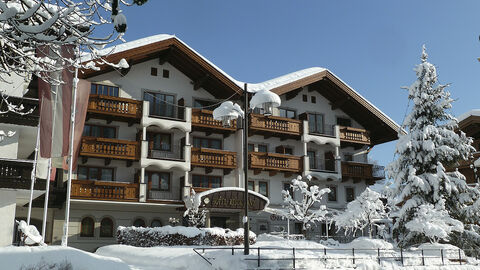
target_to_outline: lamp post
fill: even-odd
[[[244,97],[243,108],[238,105],[230,101],[226,101],[213,111],[213,119],[222,121],[223,126],[227,127],[231,127],[231,121],[235,119],[242,118],[243,122],[243,159],[244,181],[244,215],[242,219],[244,227],[244,255],[249,255],[249,231],[248,208],[248,121],[250,109],[259,108],[263,108],[265,117],[273,114],[273,108],[280,106],[281,102],[280,97],[276,94],[267,90],[261,90],[255,93],[249,106],[247,83],[245,83],[243,97]]]

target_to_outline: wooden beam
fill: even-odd
[[[159,65],[162,65],[169,61],[170,55],[170,53],[171,49],[168,49],[160,53],[158,59],[159,57]]]
[[[193,82],[193,88],[195,91],[201,88],[204,84],[209,78],[210,75],[209,74],[205,74],[205,75]]]
[[[111,159],[109,158],[105,158],[104,162],[105,166],[106,166],[110,165],[111,161]]]
[[[254,175],[257,175],[261,173],[261,169],[254,169]]]
[[[269,176],[271,177],[276,175],[278,173],[275,171],[269,171]]]
[[[293,174],[294,173],[288,172],[284,172],[284,177],[287,178],[291,177]]]
[[[329,103],[331,104],[331,109],[334,110],[339,108],[343,106],[346,102],[350,100],[350,98],[346,97],[348,98],[341,99],[334,102]]]
[[[213,169],[209,167],[205,167],[205,172],[206,174],[210,174],[213,170]]]
[[[133,161],[131,160],[127,160],[126,165],[128,166],[126,167],[131,167],[133,163]]]
[[[88,157],[84,156],[83,155],[81,160],[83,165],[84,164],[87,163],[88,159]]]

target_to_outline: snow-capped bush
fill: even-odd
[[[177,226],[175,227],[167,226],[151,228],[133,227],[126,227],[120,226],[117,230],[117,243],[122,244],[140,247],[166,246],[185,245],[209,245],[213,246],[226,245],[239,245],[243,243],[244,236],[244,232],[242,228],[233,231],[228,229],[216,228],[201,228]],[[256,241],[256,237],[255,233],[251,232],[249,234],[249,242],[253,245]]]
[[[200,211],[199,206],[200,202],[196,198],[196,194],[194,190],[195,189],[191,189],[191,192],[189,196],[185,198],[184,203],[185,201],[185,207],[187,208],[183,215],[186,219],[188,226],[193,227],[203,227],[205,226],[207,210],[205,209],[201,209]]]
[[[380,199],[381,195],[377,192],[370,189],[366,188],[356,199],[348,203],[346,210],[333,217],[335,224],[339,231],[342,227],[345,231],[345,235],[351,232],[355,235],[358,230],[363,231],[369,225],[369,234],[370,238],[376,220],[383,219],[387,216],[384,204]]]

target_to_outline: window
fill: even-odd
[[[222,149],[222,142],[220,139],[204,138],[194,137],[193,140],[193,146],[197,148],[205,148],[218,149]]]
[[[257,147],[257,152],[264,152],[264,153],[268,152],[268,146],[265,144],[259,144]]]
[[[154,67],[151,67],[151,76],[157,76],[158,72],[158,69]]]
[[[170,173],[164,172],[147,172],[148,181],[149,187],[150,190],[169,191],[170,189]]]
[[[309,159],[309,165],[310,169],[318,169],[317,167],[315,151],[307,151],[307,155]]]
[[[105,85],[92,83],[91,86],[91,94],[96,94],[100,95],[113,96],[118,97],[119,95],[119,89],[118,87]]]
[[[281,117],[295,119],[296,117],[296,111],[294,110],[289,109],[279,108],[279,116]]]
[[[93,218],[89,217],[86,217],[81,220],[81,224],[80,235],[82,237],[93,237],[94,235],[94,222]]]
[[[165,69],[163,69],[163,78],[169,78],[169,70]]]
[[[253,152],[255,149],[254,148],[254,144],[248,144],[248,150],[249,152]]]
[[[337,187],[335,186],[328,186],[329,190],[330,188],[330,193],[328,193],[328,201],[332,202],[336,202],[337,200]]]
[[[303,95],[302,98],[303,102],[307,102],[308,100],[308,96],[307,95]]]
[[[260,108],[256,107],[255,109],[254,107],[253,113],[255,114],[259,114],[263,115],[264,113],[264,108]]]
[[[259,181],[258,184],[259,190],[258,192],[262,195],[266,197],[268,197],[268,182],[264,181]]]
[[[341,126],[350,127],[351,127],[351,119],[346,118],[342,117],[337,117],[337,124]]]
[[[114,168],[91,167],[87,166],[78,166],[77,171],[77,178],[80,180],[88,180],[107,181],[114,181]]]
[[[282,146],[284,145],[276,147],[275,152],[281,154],[293,155],[293,148],[289,146]]]
[[[89,124],[85,124],[82,136],[98,137],[103,138],[116,138],[116,128],[114,127],[95,125]]]
[[[290,195],[292,198],[293,200],[294,198],[294,193],[293,188],[290,182],[284,182],[283,185],[283,190],[288,191]]]
[[[149,139],[151,146],[153,150],[168,151],[172,151],[171,136],[171,134],[159,133],[151,133],[147,135],[149,135]]]
[[[315,96],[311,96],[311,103],[314,103],[315,105],[316,101],[316,97]]]
[[[133,223],[133,226],[136,227],[146,227],[146,225],[145,221],[141,218],[137,218]]]
[[[192,175],[192,179],[193,185],[194,187],[209,188],[216,188],[221,187],[222,178],[219,176],[196,175]]]
[[[144,100],[149,102],[150,109],[150,115],[173,118],[175,111],[175,99],[173,95],[164,94],[151,92],[145,92],[144,96]]]
[[[211,105],[215,105],[217,102],[209,100],[195,99],[193,103],[193,107],[196,108],[204,108],[210,110],[216,109],[214,108],[216,107]]]
[[[248,189],[254,191],[255,191],[255,182],[253,181],[248,181]]]
[[[323,134],[324,132],[324,118],[322,114],[313,114],[309,113],[308,116],[309,132],[312,133],[316,133]]]
[[[353,201],[355,198],[354,188],[352,187],[346,187],[345,189],[346,197],[346,201],[349,202]]]
[[[112,219],[108,218],[104,218],[101,220],[100,229],[100,237],[113,237],[113,223]]]
[[[151,223],[151,227],[162,227],[162,222],[158,219],[153,219]]]

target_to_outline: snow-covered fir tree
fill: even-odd
[[[473,204],[479,197],[478,190],[467,186],[464,176],[457,171],[453,172],[446,172],[445,167],[453,167],[461,160],[467,160],[474,149],[471,145],[472,140],[463,133],[454,132],[458,125],[457,120],[447,112],[451,108],[452,100],[449,93],[445,90],[448,85],[439,85],[435,66],[428,62],[425,47],[423,47],[421,62],[415,69],[417,80],[408,89],[408,97],[413,103],[413,109],[406,118],[404,124],[408,133],[404,135],[400,134],[395,153],[397,158],[387,168],[388,175],[394,180],[394,187],[392,195],[395,196],[394,207],[398,207],[394,224],[393,236],[401,247],[427,242],[433,237],[446,240],[445,233],[450,236],[450,242],[461,247],[465,246],[460,239],[466,234],[473,234],[469,242],[475,246],[479,238],[473,227],[468,224],[479,220],[472,213],[479,210]],[[428,219],[426,209],[434,209],[438,212],[445,213],[444,220],[448,226],[437,229],[435,235],[428,235],[422,230],[412,230],[412,220]],[[465,231],[455,222],[451,222],[450,218],[465,223]]]
[[[200,203],[197,200],[195,191],[192,188],[191,191],[190,195],[186,197],[184,201],[185,203],[186,208],[187,208],[183,215],[189,227],[203,227],[205,226],[207,210],[203,209],[200,210],[199,207]]]
[[[282,191],[285,207],[279,214],[289,219],[292,219],[302,223],[302,230],[305,235],[307,229],[311,227],[312,223],[323,221],[327,213],[326,206],[321,204],[322,196],[325,194],[330,192],[330,188],[325,188],[321,189],[316,185],[309,184],[311,177],[309,174],[304,181],[300,175],[296,178],[292,179],[291,184],[291,189],[293,194],[286,190]],[[297,190],[301,195],[298,201],[292,196]]]
[[[363,231],[369,225],[369,235],[371,238],[371,234],[375,225],[375,221],[385,218],[387,215],[386,207],[382,201],[379,193],[368,188],[366,188],[356,199],[348,203],[346,209],[342,212],[334,217],[335,225],[340,228],[344,228],[345,234],[351,232],[355,235],[358,230]]]

